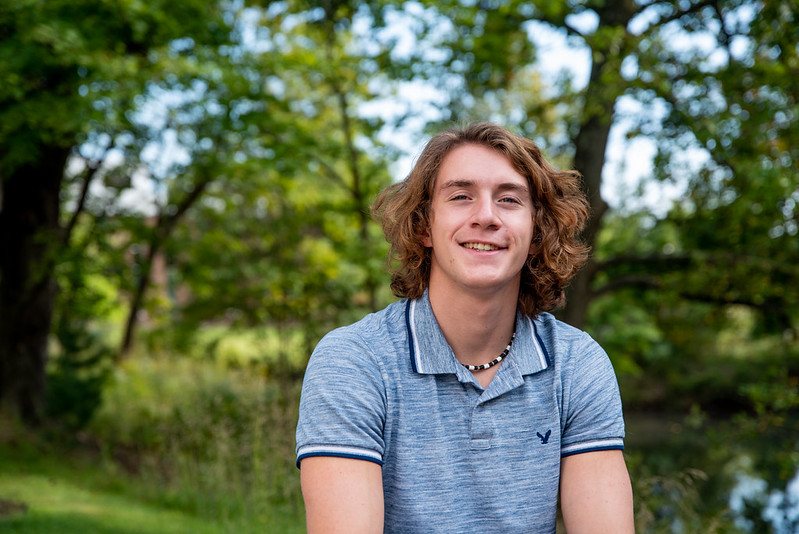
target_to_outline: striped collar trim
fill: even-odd
[[[458,374],[460,366],[439,327],[432,310],[427,292],[420,299],[406,301],[406,322],[410,351],[411,364],[414,372],[421,374]],[[539,327],[534,320],[517,312],[517,330],[515,339],[507,360],[517,367],[522,375],[532,374],[548,368],[551,364],[550,355],[538,332]]]

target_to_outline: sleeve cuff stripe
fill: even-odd
[[[623,439],[609,439],[607,440],[599,440],[587,442],[583,442],[565,446],[561,450],[561,457],[567,456],[580,453],[607,450],[624,450]]]
[[[378,464],[382,466],[382,455],[376,451],[354,447],[332,446],[305,446],[298,449],[297,460],[298,468],[301,460],[308,457],[332,457],[349,458],[370,461]]]

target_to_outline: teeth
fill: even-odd
[[[476,250],[481,251],[488,251],[497,250],[501,247],[483,243],[464,243],[463,246],[467,248]]]

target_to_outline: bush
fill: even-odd
[[[182,358],[152,358],[136,357],[117,369],[105,393],[105,401],[88,428],[100,443],[107,459],[147,481],[147,486],[157,488],[156,498],[181,509],[211,517],[222,518],[233,523],[274,516],[277,508],[301,523],[302,504],[294,455],[294,430],[297,418],[300,381],[268,379],[264,368],[256,365],[233,369],[223,367],[214,362]]]
[[[100,336],[86,329],[74,329],[67,331],[62,329],[60,333],[61,350],[50,360],[47,371],[46,407],[48,416],[72,431],[84,428],[102,403],[102,391],[113,365],[113,351]]]

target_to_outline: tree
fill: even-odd
[[[207,199],[182,230],[184,250],[175,252],[175,264],[192,293],[192,299],[178,314],[189,325],[214,316],[226,315],[246,324],[301,325],[311,344],[322,330],[341,323],[343,319],[375,310],[383,300],[378,284],[385,248],[377,228],[369,216],[369,201],[390,181],[386,165],[391,152],[376,139],[382,121],[359,117],[359,106],[373,97],[367,76],[379,74],[370,55],[349,29],[358,11],[357,3],[324,4],[317,7],[288,3],[253,16],[253,26],[267,36],[248,57],[248,66],[258,73],[266,72],[260,65],[278,54],[282,62],[264,81],[276,91],[269,119],[280,127],[263,129],[249,138],[263,150],[243,160],[238,172],[249,172],[247,183],[214,184]]]
[[[200,42],[214,41],[224,36],[219,11],[215,4],[191,0],[158,3],[143,11],[136,2],[109,3],[92,0],[79,1],[3,1],[0,5],[0,75],[3,81],[0,91],[0,183],[2,187],[2,211],[0,215],[0,338],[0,407],[20,415],[25,421],[36,422],[42,417],[45,368],[55,292],[53,271],[74,224],[63,226],[60,196],[69,183],[65,181],[65,168],[71,155],[79,155],[81,146],[90,141],[89,132],[105,132],[108,144],[115,143],[128,120],[126,116],[147,80],[163,74],[164,65],[151,57],[151,52],[168,49],[175,39],[192,37]],[[86,189],[95,175],[96,165],[75,178],[84,180]],[[81,192],[70,220],[74,220],[83,206]]]
[[[402,62],[406,71],[446,88],[443,123],[488,118],[507,124],[531,138],[581,172],[593,212],[582,237],[594,248],[609,208],[602,196],[609,133],[620,119],[637,123],[627,136],[645,135],[658,141],[655,178],[685,184],[688,198],[671,213],[670,222],[680,229],[680,242],[668,245],[681,253],[623,254],[609,258],[600,249],[573,281],[561,317],[578,326],[584,325],[590,304],[596,296],[628,286],[661,290],[682,287],[681,298],[724,304],[738,302],[764,309],[782,309],[772,320],[795,330],[794,281],[795,246],[784,241],[794,233],[796,177],[789,167],[794,158],[788,140],[796,129],[795,96],[792,92],[796,50],[784,29],[797,17],[795,3],[760,4],[734,0],[698,0],[686,2],[545,2],[488,0],[483,2],[427,2],[425,11],[405,9],[419,21],[417,41],[428,44]],[[590,66],[586,87],[576,87],[563,78],[538,99],[517,95],[538,53],[530,24],[546,25],[567,36],[572,44],[589,52]],[[769,262],[755,261],[752,247],[744,256],[733,254],[725,237],[744,233],[770,258]],[[770,230],[746,224],[741,207],[754,204],[764,211],[780,210],[783,217],[764,223]],[[686,178],[680,167],[686,149],[702,155],[692,177]],[[713,282],[689,270],[700,265],[713,265]],[[618,110],[621,101],[638,103],[638,115]],[[763,281],[755,288],[745,280],[754,275]],[[542,108],[556,111],[556,118],[541,112]],[[780,187],[763,187],[763,183],[782,182]]]
[[[11,58],[21,42],[27,52],[3,64],[3,74],[13,83],[4,94],[4,129],[0,145],[9,148],[2,164],[4,207],[1,224],[6,261],[2,273],[3,306],[1,404],[33,423],[41,417],[47,344],[55,295],[54,268],[62,266],[63,304],[76,304],[87,275],[80,263],[101,257],[121,294],[130,298],[119,355],[126,355],[132,346],[140,312],[148,307],[153,261],[163,253],[185,270],[184,283],[197,281],[196,258],[186,258],[186,250],[216,234],[213,221],[236,225],[235,211],[255,201],[255,218],[247,221],[248,235],[239,234],[250,261],[232,268],[231,297],[256,280],[274,281],[258,299],[232,303],[217,293],[206,301],[204,320],[237,307],[279,320],[309,320],[308,309],[346,309],[354,300],[367,310],[376,308],[379,261],[366,260],[380,240],[368,215],[369,198],[388,181],[379,143],[372,140],[380,122],[359,119],[357,109],[367,83],[358,78],[368,65],[350,44],[347,32],[358,3],[321,7],[284,5],[261,10],[244,5],[210,6],[189,0],[141,9],[124,3],[112,9],[99,2],[49,2],[38,12],[36,2],[21,2],[2,11],[5,58]],[[58,335],[86,327],[86,317],[58,309]],[[152,190],[150,201],[132,206],[123,200],[130,191]],[[29,112],[37,99],[43,108],[61,110],[61,116],[51,121]],[[31,212],[41,213],[19,243],[18,223]],[[265,251],[250,236],[261,234],[270,245],[265,266],[251,260]],[[327,190],[320,203],[308,202],[321,179]],[[269,229],[265,233],[257,214],[266,208],[260,201],[268,201]],[[107,18],[115,23],[84,27],[81,21]],[[179,224],[196,210],[195,229]],[[186,311],[203,309],[202,298],[193,300]],[[84,228],[79,244],[70,238],[77,227]],[[188,247],[174,240],[190,235]],[[41,80],[41,85],[25,85],[27,79]],[[218,265],[221,258],[217,254],[208,265]],[[48,151],[47,166],[38,156]],[[44,178],[24,181],[26,174]]]
[[[193,296],[162,316],[191,323],[235,316],[252,323],[333,325],[378,307],[388,296],[379,289],[384,245],[368,214],[369,201],[389,180],[388,167],[400,151],[383,141],[386,132],[483,118],[500,122],[537,141],[560,166],[576,167],[583,175],[593,214],[583,237],[597,252],[571,286],[564,318],[580,327],[596,297],[627,288],[718,305],[743,304],[759,311],[764,329],[796,331],[796,200],[796,48],[788,29],[797,15],[796,2],[752,4],[738,0],[561,3],[515,0],[423,2],[289,1],[258,7],[184,0],[139,8],[137,3],[26,1],[0,3],[0,181],[3,201],[0,224],[0,404],[33,421],[39,418],[56,274],[63,285],[64,305],[80,297],[87,274],[106,276],[129,301],[121,352],[136,338],[137,317],[153,298],[150,273],[155,257],[165,255]],[[621,250],[600,237],[611,213],[601,193],[610,132],[622,120],[635,123],[628,134],[657,140],[656,179],[681,184],[687,195],[665,216],[627,214],[647,244],[632,243]],[[566,76],[550,80],[537,70],[538,43],[532,34],[543,25],[553,29],[590,54],[590,72],[584,88]],[[122,201],[132,190],[152,192],[147,212]],[[57,309],[58,333],[82,328],[76,315]],[[688,174],[683,170],[686,151],[702,155]],[[408,88],[432,88],[433,96],[424,104]],[[625,115],[618,103],[635,101],[642,112]]]
[[[796,202],[799,197],[799,175],[795,168],[799,93],[792,81],[799,71],[796,47],[782,28],[790,28],[799,13],[799,5],[793,2],[746,7],[735,17],[726,17],[719,33],[719,49],[726,60],[718,67],[708,61],[682,67],[682,82],[669,93],[658,93],[670,109],[657,136],[664,139],[659,148],[657,178],[681,175],[681,153],[700,147],[706,155],[702,165],[687,180],[689,195],[671,211],[667,219],[681,230],[677,247],[690,255],[693,265],[705,272],[700,282],[695,275],[681,276],[680,284],[685,298],[722,305],[741,304],[759,312],[762,331],[798,337],[799,297],[796,290],[799,274],[794,268],[799,252]],[[656,77],[662,77],[661,71],[674,67],[674,59],[660,60],[657,66],[653,61],[646,67]]]

